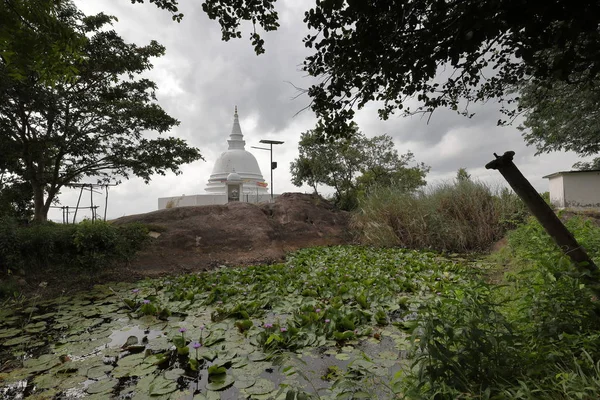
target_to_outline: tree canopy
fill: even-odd
[[[56,18],[85,39],[75,51],[63,55],[62,66],[71,65],[75,72],[72,77],[56,75],[50,86],[34,66],[26,65],[20,69],[24,74],[12,75],[9,63],[0,62],[0,125],[1,171],[31,184],[34,198],[35,220],[42,221],[47,219],[48,210],[61,188],[86,177],[107,181],[136,176],[148,182],[153,174],[163,174],[168,170],[178,173],[180,165],[202,158],[199,151],[187,145],[183,140],[172,137],[148,137],[147,130],[163,134],[179,123],[156,103],[155,92],[157,88],[155,83],[138,75],[152,67],[150,59],[164,54],[164,47],[153,41],[145,47],[127,43],[114,31],[108,28],[113,18],[103,14],[86,17],[67,3],[56,8]]]
[[[600,154],[600,91],[599,78],[590,82],[568,83],[552,79],[541,82],[531,82],[521,87],[520,92],[519,106],[525,111],[525,120],[520,128],[523,132],[523,136],[529,145],[535,145],[539,154],[555,151],[572,151],[583,157]],[[590,163],[583,162],[575,164],[575,168],[593,169]]]
[[[84,44],[86,39],[82,31],[76,27],[78,19],[73,16],[78,12],[73,4],[65,0],[2,0],[0,4],[0,63],[3,69],[3,73],[13,79],[23,81],[32,73],[36,73],[36,78],[40,83],[52,84],[58,80],[66,80],[74,77],[75,72],[73,60],[77,59],[80,55],[79,51]]]
[[[308,89],[312,108],[338,135],[341,131],[334,123],[351,121],[354,111],[372,100],[381,102],[379,113],[383,119],[395,112],[432,112],[439,107],[448,107],[469,116],[468,105],[473,102],[497,99],[514,102],[514,87],[525,79],[540,80],[551,78],[568,83],[595,81],[600,70],[600,2],[593,0],[575,2],[564,0],[551,0],[543,2],[508,0],[389,0],[318,0],[306,11],[304,21],[311,32],[305,39],[305,45],[315,50],[304,62],[305,71],[322,80]],[[205,0],[202,7],[209,17],[219,22],[225,40],[241,37],[240,22],[249,21],[254,25],[250,36],[258,53],[264,52],[261,40],[256,41],[257,27],[270,32],[278,27],[278,16],[274,9],[276,0],[248,1]],[[162,0],[155,3],[162,8],[177,7],[177,0]],[[412,98],[419,100],[417,108],[408,108],[406,100]],[[514,116],[515,108],[507,108],[508,113]]]
[[[394,185],[406,191],[412,191],[426,183],[424,179],[430,168],[421,163],[409,166],[414,160],[414,156],[411,152],[399,155],[390,136],[382,135],[368,138],[359,131],[357,124],[351,124],[338,140],[323,141],[324,126],[302,133],[299,145],[299,157],[290,164],[292,183],[298,187],[306,183],[318,194],[318,185],[324,185],[335,189],[334,200],[341,208],[350,209],[356,206],[358,193],[363,193],[375,186],[387,186]]]

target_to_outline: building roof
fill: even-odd
[[[556,172],[542,177],[544,178],[548,178],[548,179],[563,175],[575,174],[588,173],[600,173],[600,170],[597,169],[593,170],[582,170],[566,171],[562,171]]]

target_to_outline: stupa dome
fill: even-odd
[[[227,177],[227,181],[229,182],[234,181],[240,181],[242,180],[241,176],[234,171],[235,172],[231,172]]]
[[[212,172],[205,190],[211,193],[226,193],[226,186],[225,182],[229,180],[229,175],[234,172],[237,177],[236,181],[242,181],[243,185],[243,193],[262,194],[267,193],[267,186],[261,172],[256,159],[253,154],[245,150],[245,143],[239,122],[237,107],[235,109],[233,127],[228,141],[228,150],[222,153],[215,162]]]

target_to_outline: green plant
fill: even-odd
[[[409,391],[412,395],[427,396],[446,391],[447,394],[471,393],[478,394],[493,390],[498,382],[511,382],[519,375],[521,365],[518,361],[518,354],[515,350],[516,338],[513,327],[500,311],[498,305],[494,303],[490,286],[482,283],[468,285],[454,288],[424,304],[419,313],[417,324],[412,323],[414,347],[412,351],[414,371]]]
[[[410,194],[396,187],[378,187],[366,194],[362,199],[358,210],[352,216],[352,226],[357,230],[359,238],[363,243],[380,246],[398,246],[420,249],[432,249],[441,251],[466,252],[486,250],[509,230],[524,221],[528,213],[519,198],[509,190],[494,190],[484,183],[468,180],[459,180],[451,183],[440,184],[432,188]]]

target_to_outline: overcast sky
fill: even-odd
[[[118,17],[113,27],[125,40],[140,45],[156,40],[166,47],[166,56],[154,60],[154,69],[146,74],[158,84],[157,101],[169,114],[181,121],[180,126],[173,129],[170,135],[182,138],[200,149],[205,159],[182,167],[182,175],[155,176],[147,186],[141,179],[133,178],[110,190],[107,216],[111,218],[156,210],[158,197],[202,194],[217,156],[227,148],[227,139],[232,127],[234,105],[238,106],[241,125],[247,148],[256,156],[264,177],[269,180],[269,152],[249,148],[263,139],[274,139],[286,142],[274,149],[274,160],[280,164],[274,173],[274,188],[276,193],[293,191],[310,192],[308,187],[297,188],[290,183],[289,163],[298,155],[297,144],[301,133],[314,127],[316,120],[310,109],[295,115],[309,103],[307,95],[294,99],[297,93],[290,82],[299,87],[308,87],[312,81],[299,68],[309,51],[301,42],[307,31],[302,21],[305,9],[312,2],[292,0],[278,0],[277,5],[281,25],[280,30],[262,35],[266,42],[266,54],[256,56],[245,31],[243,39],[222,42],[219,24],[208,19],[202,11],[200,1],[181,1],[181,11],[186,15],[181,23],[172,22],[170,14],[150,4],[133,4],[128,0],[80,0],[75,3],[87,14],[102,12]],[[391,135],[401,153],[411,149],[416,160],[432,167],[426,181],[430,184],[454,178],[457,168],[465,167],[473,177],[496,185],[506,185],[498,172],[485,170],[483,166],[493,158],[492,154],[512,150],[516,152],[515,163],[539,191],[548,191],[548,182],[541,177],[560,170],[567,170],[579,159],[572,153],[556,153],[534,156],[535,149],[526,146],[516,126],[498,127],[496,123],[500,116],[497,104],[490,103],[471,109],[477,115],[470,120],[445,109],[436,111],[429,122],[424,117],[392,117],[387,121],[379,121],[375,103],[360,111],[355,120],[367,136],[386,134]],[[60,204],[74,206],[77,202],[78,191],[64,190],[60,197]],[[96,194],[93,201],[104,210],[104,195]],[[61,220],[61,210],[52,210],[49,217],[55,220]],[[87,207],[90,201],[88,193],[81,202]]]

